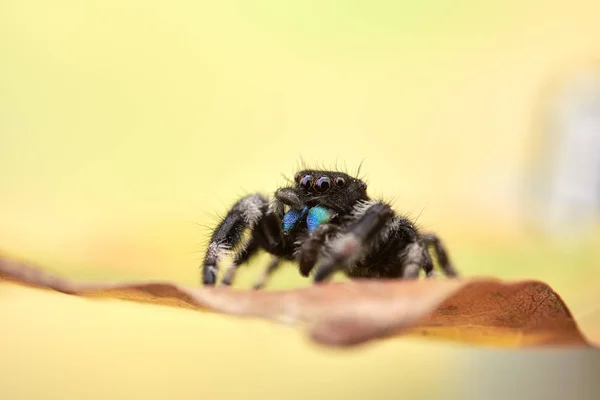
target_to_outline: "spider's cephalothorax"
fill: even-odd
[[[302,170],[295,174],[293,184],[277,190],[271,200],[260,194],[254,194],[243,197],[234,205],[213,232],[206,253],[203,265],[203,284],[214,285],[217,279],[218,263],[227,254],[235,250],[233,260],[222,281],[223,284],[232,284],[237,268],[261,248],[274,256],[254,288],[261,288],[282,260],[297,261],[302,275],[307,277],[315,267],[314,280],[321,283],[339,269],[352,278],[417,278],[423,269],[427,277],[434,277],[432,258],[428,250],[430,246],[434,248],[438,262],[446,275],[452,277],[458,276],[440,240],[433,233],[421,233],[409,219],[395,213],[388,203],[371,199],[366,192],[367,186],[365,182],[342,172],[321,170]],[[243,243],[244,233],[250,231],[249,239]]]

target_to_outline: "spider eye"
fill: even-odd
[[[343,187],[345,184],[346,183],[344,178],[342,177],[337,177],[335,180],[335,185],[339,187]]]
[[[312,186],[314,179],[312,175],[306,175],[302,177],[299,183],[302,188],[307,190]]]
[[[315,189],[320,192],[323,192],[329,189],[330,185],[330,180],[327,176],[323,176],[319,178],[318,179],[315,184]]]
[[[299,183],[301,178],[302,178],[301,172],[300,174],[299,172],[294,175],[294,181],[297,183]]]

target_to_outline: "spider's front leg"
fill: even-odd
[[[204,258],[202,278],[204,285],[216,285],[219,261],[236,247],[240,246],[244,233],[248,228],[252,231],[250,240],[239,251],[228,270],[223,283],[229,285],[232,281],[238,266],[246,261],[261,247],[277,248],[283,240],[278,214],[269,211],[269,204],[267,199],[258,193],[241,198],[229,211],[213,232]]]
[[[417,279],[422,269],[428,278],[435,278],[433,261],[428,251],[428,246],[433,246],[440,264],[445,274],[449,277],[454,277],[458,276],[440,239],[432,233],[420,234],[412,222],[406,218],[396,215],[388,204],[381,202],[372,202],[364,204],[360,204],[355,208],[354,219],[344,230],[328,243],[329,252],[323,261],[318,267],[314,278],[315,282],[322,282],[331,276],[336,270],[343,269],[349,271],[351,275],[370,278],[384,278]]]
[[[329,245],[329,250],[322,262],[318,266],[314,278],[315,283],[324,281],[330,277],[335,271],[347,268],[361,259],[370,248],[372,244],[385,229],[395,216],[394,212],[388,204],[381,202],[373,202],[365,211],[361,210],[360,216],[347,226],[345,230],[334,238]],[[359,207],[363,208],[365,206],[361,205]]]
[[[308,277],[318,260],[329,237],[333,236],[338,231],[338,227],[336,225],[328,224],[322,224],[315,229],[302,244],[297,253],[296,257],[299,265],[299,269],[302,276]]]

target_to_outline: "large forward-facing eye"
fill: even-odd
[[[303,189],[307,190],[310,189],[313,183],[314,179],[312,175],[304,175],[300,181],[300,185]]]
[[[315,189],[319,192],[323,192],[329,189],[330,187],[330,181],[329,177],[323,176],[319,177],[315,183]]]

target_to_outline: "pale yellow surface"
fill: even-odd
[[[527,224],[527,212],[519,186],[535,145],[535,112],[549,86],[576,70],[586,68],[600,56],[600,6],[596,1],[459,2],[353,2],[313,1],[293,3],[268,1],[166,2],[132,0],[95,2],[1,1],[0,7],[0,248],[43,263],[49,268],[72,277],[91,279],[162,278],[196,286],[209,227],[241,194],[257,191],[271,192],[293,173],[300,159],[355,169],[361,161],[372,194],[394,199],[397,210],[419,217],[420,224],[445,236],[458,266],[466,275],[491,275],[503,278],[531,277],[547,281],[565,298],[586,329],[600,335],[598,240],[562,248],[533,235]],[[118,398],[222,398],[207,393],[248,393],[248,397],[286,392],[291,398],[328,398],[327,389],[345,398],[360,398],[370,391],[393,387],[436,392],[463,353],[455,347],[410,340],[393,340],[344,354],[327,352],[308,346],[298,334],[280,326],[133,304],[99,303],[4,285],[0,287],[0,394],[9,399],[34,398]],[[292,267],[277,275],[272,288],[305,285]],[[251,282],[265,257],[240,273],[239,286]],[[429,373],[436,375],[436,386],[425,379]]]
[[[261,321],[236,319],[217,316],[199,316],[193,311],[115,301],[94,301],[8,285],[1,285],[0,318],[3,322],[0,391],[6,399],[27,398],[85,399],[114,398],[208,398],[281,398],[300,399],[315,395],[319,398],[364,398],[374,391],[391,392],[399,372],[395,365],[401,369],[402,379],[410,380],[411,384],[424,385],[428,373],[442,374],[439,378],[451,378],[443,366],[433,367],[431,363],[451,350],[447,347],[410,340],[392,340],[345,353],[314,348],[292,329]],[[410,369],[402,369],[403,360],[412,360]],[[427,390],[434,395],[440,390],[433,387]]]

